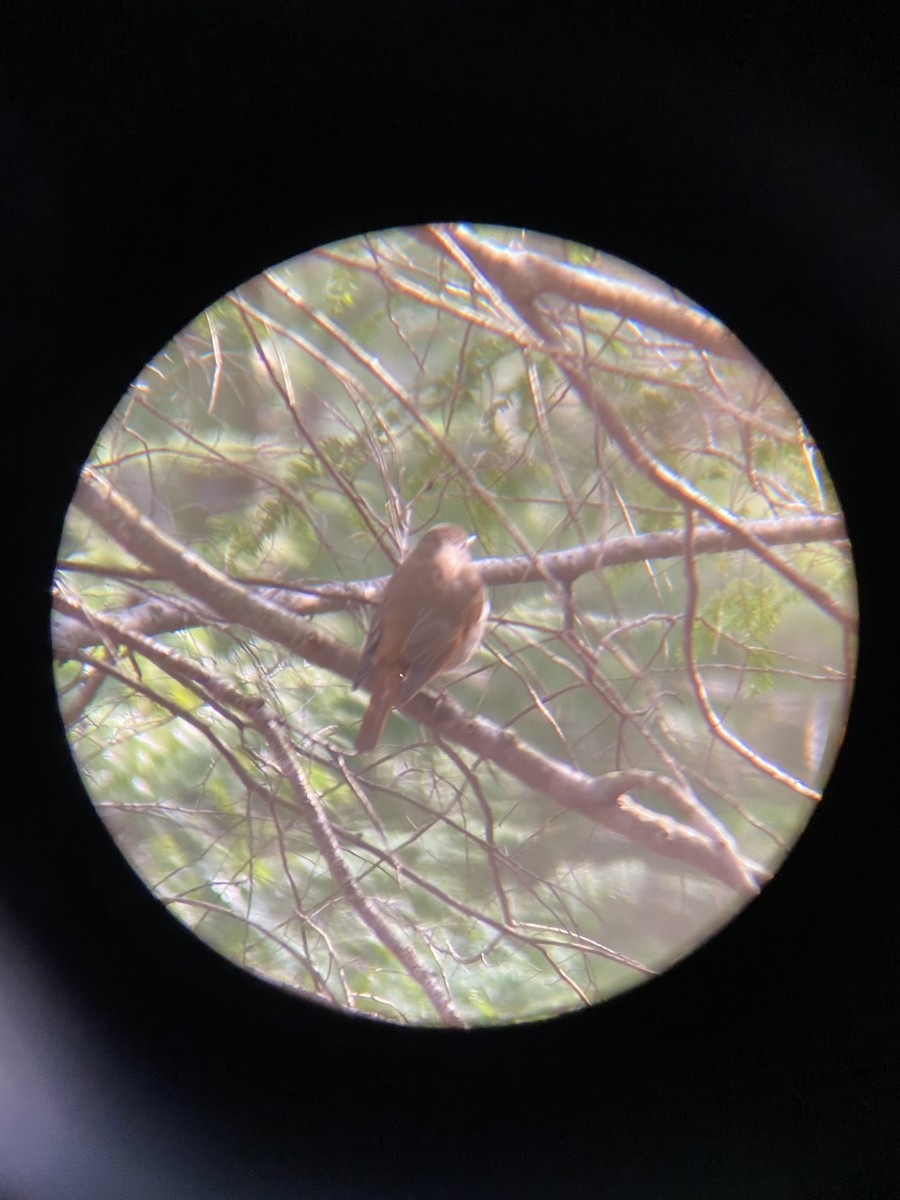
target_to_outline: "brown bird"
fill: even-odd
[[[371,697],[356,738],[357,752],[370,751],[377,743],[391,709],[405,705],[434,676],[465,664],[481,641],[490,607],[479,569],[471,560],[468,546],[474,537],[455,525],[441,523],[424,534],[408,557],[397,567],[386,586],[368,634],[353,687],[368,687]]]

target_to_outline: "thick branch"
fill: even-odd
[[[560,582],[571,582],[597,568],[682,556],[684,552],[684,533],[680,529],[610,539],[537,556],[537,561],[522,556],[480,561],[484,579],[489,586],[511,585],[544,579],[548,575]],[[829,515],[743,522],[731,529],[710,525],[697,528],[693,541],[693,554],[721,553],[753,547],[840,541],[847,536],[842,515]]]
[[[721,829],[711,830],[712,818],[686,786],[653,771],[637,769],[591,777],[526,745],[514,734],[483,718],[467,718],[454,702],[421,693],[402,710],[494,764],[561,807],[576,810],[586,817],[665,857],[680,861],[744,894],[753,894],[767,876],[763,869],[740,858],[731,840]],[[660,794],[684,809],[705,812],[705,833],[643,807],[626,793],[637,788]]]
[[[562,583],[569,583],[598,568],[679,556],[684,552],[684,532],[670,531],[618,537],[531,557],[485,558],[479,562],[486,585],[493,587],[545,581],[548,576]],[[375,602],[387,577],[372,580],[289,588],[269,587],[262,593],[246,591],[248,584],[226,577],[252,599],[260,595],[293,615],[292,631],[297,634],[296,618],[337,611]],[[748,521],[741,527],[759,543],[769,546],[841,541],[847,537],[842,515]],[[199,613],[196,605],[170,599],[154,598],[117,612],[117,618],[138,633],[155,634],[214,622],[215,615]],[[69,657],[77,650],[101,641],[95,632],[79,623],[56,616],[53,635],[54,649],[59,658]],[[746,540],[735,531],[709,525],[696,529],[693,544],[693,554],[722,553],[746,548]],[[252,627],[248,613],[241,622]],[[67,570],[67,564],[61,563],[59,571]],[[95,570],[103,574],[102,565]]]
[[[351,649],[325,637],[276,603],[256,595],[198,557],[143,516],[119,491],[92,468],[85,467],[73,502],[127,551],[181,588],[185,593],[198,599],[211,611],[227,622],[242,625],[318,664],[348,678],[353,678],[358,656]]]
[[[629,320],[635,320],[721,357],[753,364],[755,360],[735,336],[715,318],[681,300],[600,275],[595,271],[570,266],[534,252],[504,249],[474,234],[463,224],[452,227],[454,238],[476,264],[509,298],[520,312],[527,311],[539,294],[551,292],[568,301],[609,311]]]

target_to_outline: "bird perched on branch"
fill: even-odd
[[[407,558],[397,567],[386,586],[368,634],[353,687],[366,687],[372,693],[356,738],[357,752],[370,751],[377,743],[391,709],[405,705],[432,677],[465,664],[483,637],[490,606],[480,571],[470,558],[469,543],[475,538],[456,525],[441,523],[424,534]]]

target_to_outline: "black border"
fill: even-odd
[[[890,1055],[897,897],[892,685],[897,676],[890,584],[898,294],[897,84],[887,21],[865,5],[809,14],[677,6],[437,5],[401,3],[223,6],[13,10],[10,44],[20,50],[0,114],[0,139],[11,163],[3,217],[13,364],[7,473],[14,485],[6,689],[13,701],[3,833],[0,1058],[13,1082],[0,1096],[1,1185],[9,1196],[243,1196],[874,1197],[889,1194],[897,1094]],[[47,653],[47,595],[57,535],[83,457],[129,380],[187,320],[232,286],[289,255],[367,229],[455,217],[518,225],[571,237],[619,255],[675,284],[728,323],[771,370],[806,418],[840,489],[857,558],[863,625],[858,687],[844,749],[820,810],[778,878],[735,923],[661,980],[586,1014],[517,1029],[456,1034],[400,1030],[294,1003],[203,949],[149,898],[110,844],[80,787],[58,722]]]

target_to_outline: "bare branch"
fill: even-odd
[[[750,363],[755,361],[740,341],[716,320],[701,310],[690,307],[682,298],[670,297],[588,271],[557,262],[545,255],[526,251],[505,249],[475,235],[465,225],[454,225],[453,237],[483,272],[509,297],[514,300],[518,311],[529,310],[538,296],[550,292],[572,303],[589,305],[647,325],[722,357]]]
[[[685,538],[681,531],[667,531],[607,539],[561,551],[478,560],[486,584],[491,587],[504,587],[552,579],[564,585],[601,568],[682,556]],[[375,603],[388,577],[329,584],[297,583],[287,587],[271,580],[243,579],[230,574],[223,577],[242,587],[266,588],[262,596],[296,618],[344,610]],[[743,530],[754,540],[767,546],[843,542],[847,535],[841,514],[743,522]],[[155,597],[115,614],[137,632],[152,634],[206,624],[216,624],[216,614],[193,603]],[[737,531],[709,525],[696,528],[692,547],[695,555],[728,552],[744,548],[747,540]],[[61,659],[99,640],[87,627],[60,619],[54,624],[54,649]],[[105,575],[108,571],[102,564],[62,563],[58,571],[75,570]],[[126,577],[163,579],[170,576],[136,568]],[[292,642],[275,639],[301,654],[296,642],[297,625],[292,624]],[[254,628],[252,613],[244,612],[241,623]],[[325,667],[330,663],[310,653],[310,659]],[[109,570],[113,578],[120,577],[117,569]],[[340,673],[352,679],[352,671]],[[183,546],[177,553],[188,553]]]

